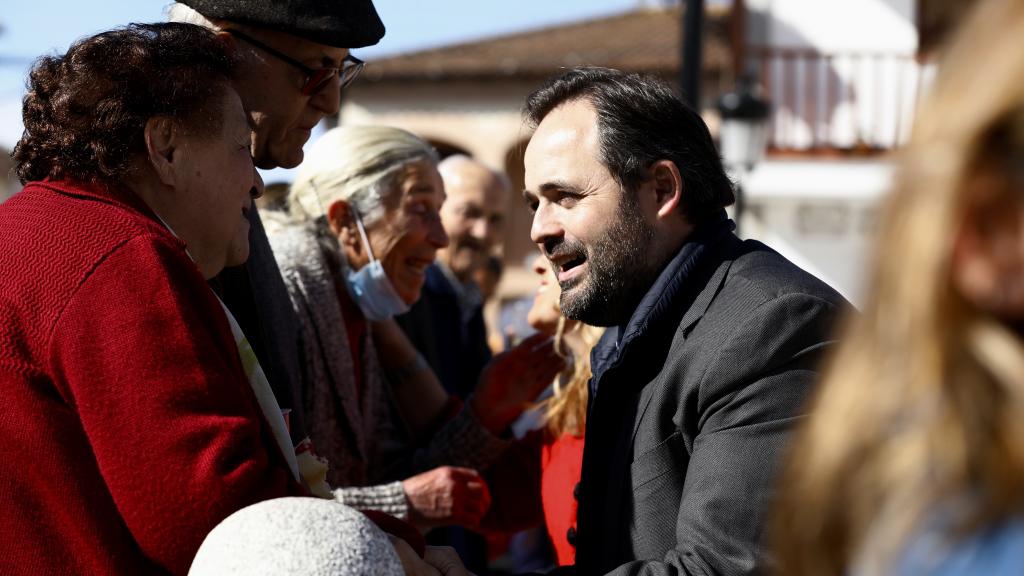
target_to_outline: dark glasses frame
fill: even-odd
[[[359,75],[365,64],[362,60],[349,54],[342,62],[342,68],[329,67],[314,69],[270,46],[263,43],[236,29],[224,29],[223,31],[248,43],[289,64],[303,72],[307,77],[301,89],[302,95],[312,95],[317,93],[327,86],[336,75],[340,77],[340,87],[345,88]]]

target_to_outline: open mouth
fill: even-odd
[[[418,275],[424,275],[427,268],[434,261],[423,259],[415,258],[413,259],[407,259],[406,262],[407,266],[411,269],[411,271]]]
[[[586,257],[581,255],[563,263],[559,267],[561,273],[566,273],[579,266],[586,262]]]
[[[564,262],[557,266],[557,279],[563,290],[569,288],[567,287],[581,276],[583,270],[583,266],[587,261],[586,255],[579,255]]]

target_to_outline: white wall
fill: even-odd
[[[769,245],[798,265],[830,284],[856,305],[862,303],[870,255],[874,247],[876,227],[882,202],[890,189],[894,165],[884,160],[838,161],[793,161],[769,160],[758,165],[744,181],[747,210],[741,222],[741,234],[745,237],[755,238]]]
[[[751,16],[765,15],[767,31],[756,31],[760,36],[751,39],[771,46],[789,48],[814,48],[826,52],[870,51],[910,55],[916,52],[918,44],[916,25],[916,0],[747,0],[746,5]]]

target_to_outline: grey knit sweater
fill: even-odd
[[[317,239],[313,225],[294,223],[285,214],[265,212],[263,216],[267,233],[299,321],[303,370],[302,381],[305,423],[318,453],[329,460],[328,480],[340,501],[355,508],[380,510],[402,518],[407,517],[408,509],[401,483],[395,480],[442,465],[462,466],[480,469],[492,463],[508,444],[485,429],[467,407],[430,438],[412,438],[402,424],[369,332],[362,347],[363,386],[357,394],[354,376],[354,368],[338,295],[340,275],[332,271],[327,259],[338,255],[328,253]]]

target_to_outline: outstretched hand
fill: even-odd
[[[402,484],[410,507],[409,521],[418,528],[422,529],[448,525],[476,526],[490,506],[491,499],[487,484],[474,469],[443,466],[404,480]]]
[[[565,360],[555,352],[553,339],[545,334],[539,333],[528,338],[517,346],[495,357],[483,370],[477,387],[470,401],[470,405],[477,417],[487,429],[496,434],[501,432],[517,418],[529,404],[552,382],[559,372],[565,368]]]

